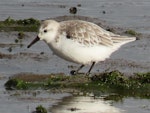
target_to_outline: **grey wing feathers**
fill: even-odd
[[[73,20],[75,21],[66,21],[62,22],[62,30],[65,30],[67,34],[70,38],[70,39],[80,42],[78,43],[83,43],[83,44],[91,46],[92,45],[98,45],[113,46],[113,43],[118,43],[122,41],[130,40],[132,39],[133,41],[133,38],[129,38],[125,36],[116,35],[116,34],[110,32],[103,29],[97,25],[89,22],[82,21],[76,20],[77,21]]]
[[[112,36],[113,43],[127,42],[133,41],[136,40],[136,37],[132,37],[124,36],[117,35],[119,36]]]

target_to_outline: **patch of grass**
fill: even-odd
[[[16,21],[17,24],[20,25],[28,26],[29,25],[39,25],[40,24],[39,20],[37,20],[33,18],[28,18],[30,19],[17,20]]]
[[[91,79],[93,81],[99,81],[104,83],[113,85],[125,83],[127,80],[127,79],[121,72],[117,71],[111,71],[113,72],[109,72],[101,73],[97,75],[92,76]]]
[[[83,75],[71,76],[65,76],[64,74],[60,74],[40,75],[30,74],[32,73],[16,75],[6,82],[5,85],[6,89],[35,89],[39,88],[46,89],[60,89],[60,90],[68,88],[73,89],[75,89],[87,92],[96,92],[94,93],[98,94],[97,92],[115,93],[128,96],[130,95],[135,96],[146,98],[150,98],[150,72],[144,73],[137,73],[132,77],[128,77],[126,76],[122,73],[118,71],[114,71],[110,72],[107,72],[101,73],[94,75],[90,78]]]
[[[128,30],[126,30],[125,33],[132,36],[137,36],[139,34],[135,31],[130,29]]]
[[[2,21],[0,21],[0,31],[23,31],[32,32],[36,32],[37,31],[40,24],[40,21],[33,18],[26,19],[20,20],[15,20],[10,17],[9,16],[6,20]]]
[[[44,84],[43,86],[43,83],[39,82],[33,82],[35,83],[29,82],[27,82],[20,79],[16,79],[12,78],[13,79],[9,79],[4,85],[7,90],[23,90],[32,89],[43,88]]]
[[[5,88],[9,90],[18,89],[28,89],[27,83],[22,80],[16,79],[11,79],[9,80],[4,84]]]
[[[47,113],[47,112],[46,108],[41,105],[40,105],[36,107],[36,111],[34,112],[39,113]]]
[[[113,71],[111,72],[106,72],[96,75],[91,78],[92,81],[87,85],[89,86],[84,85],[84,87],[81,87],[85,90],[90,89],[95,91],[95,92],[99,91],[104,92],[115,93],[126,96],[131,96],[145,98],[150,98],[150,74],[149,72],[145,73],[137,73],[133,76],[132,77],[128,77],[118,71]]]
[[[150,83],[150,74],[149,72],[145,73],[136,73],[134,76],[130,77],[125,76],[124,74],[119,72],[120,71],[114,71],[110,72],[106,72],[96,75],[91,78],[92,82],[98,82],[104,85],[104,84],[110,87],[110,88],[117,87],[123,89],[137,89],[135,90],[142,88],[146,88],[146,85],[148,85],[149,87]]]
[[[149,83],[150,83],[150,72],[146,72],[148,73],[136,73],[134,77],[132,77],[130,78],[142,84]]]

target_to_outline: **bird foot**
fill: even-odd
[[[76,70],[73,70],[69,72],[71,73],[69,74],[73,75],[77,75],[78,74]]]

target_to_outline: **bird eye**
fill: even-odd
[[[44,32],[45,33],[48,31],[45,29]]]

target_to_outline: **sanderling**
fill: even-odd
[[[136,40],[136,38],[135,37],[121,36],[105,30],[99,26],[93,23],[85,21],[79,20],[70,20],[66,21],[58,22],[54,20],[44,20],[41,24],[38,35],[37,36],[28,46],[28,48],[38,41],[41,40],[45,41],[54,53],[55,54],[60,57],[68,61],[69,61],[80,64],[82,65],[76,70],[72,70],[70,74],[77,74],[81,68],[82,68],[87,64],[92,64],[90,68],[86,74],[88,75],[93,67],[95,63],[100,62],[98,61],[103,61],[107,58],[109,58],[112,53],[117,50],[123,45],[129,42]]]

